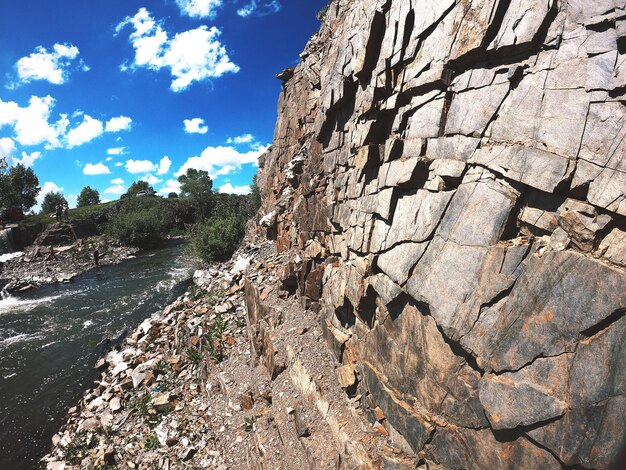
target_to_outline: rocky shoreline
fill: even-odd
[[[6,293],[24,292],[50,284],[71,282],[76,276],[83,274],[95,268],[93,257],[94,250],[98,248],[100,255],[100,266],[114,265],[136,256],[141,251],[137,248],[115,245],[101,235],[75,241],[71,245],[53,247],[53,256],[51,256],[51,247],[35,245],[28,247],[23,254],[8,260],[2,264],[2,271],[0,275],[0,283]]]
[[[96,366],[102,374],[77,405],[68,411],[65,424],[53,438],[51,452],[41,460],[41,466],[51,470],[112,467],[121,468],[334,468],[342,459],[347,468],[371,467],[371,456],[386,452],[394,462],[406,458],[401,450],[386,446],[388,435],[382,426],[370,424],[358,409],[358,397],[349,397],[344,390],[356,381],[354,371],[341,370],[325,342],[319,317],[286,290],[285,277],[279,268],[285,263],[284,255],[277,255],[273,242],[255,240],[238,251],[231,261],[195,273],[193,286],[160,314],[144,321],[124,343],[99,360]]]

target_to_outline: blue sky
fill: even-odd
[[[163,194],[177,190],[176,176],[190,167],[207,170],[214,177],[214,187],[226,192],[245,193],[256,169],[256,158],[272,141],[280,84],[274,74],[297,63],[308,38],[320,27],[315,15],[328,0],[111,0],[106,2],[78,0],[31,0],[19,2],[0,1],[0,153],[11,165],[20,162],[32,167],[39,178],[42,191],[62,191],[73,206],[77,194],[87,185],[98,190],[103,200],[116,200],[134,180],[145,179]]]

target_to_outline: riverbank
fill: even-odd
[[[54,437],[52,451],[42,459],[42,466],[55,470],[116,466],[120,468],[211,468],[222,469],[259,468],[307,468],[366,467],[373,462],[369,456],[387,452],[395,462],[404,459],[403,451],[388,446],[384,428],[370,424],[358,407],[361,397],[349,396],[340,386],[351,387],[356,380],[355,372],[342,369],[326,345],[320,315],[287,290],[293,279],[289,273],[279,272],[289,262],[285,255],[278,255],[273,242],[254,240],[239,250],[231,260],[194,274],[195,285],[162,312],[143,322],[124,344],[99,360],[100,377],[67,414],[66,423]]]
[[[78,240],[73,244],[51,248],[50,247],[34,245],[27,248],[22,254],[9,259],[2,264],[2,272],[0,276],[0,284],[3,285],[3,290],[9,293],[24,292],[50,284],[71,282],[76,277],[87,272],[96,267],[92,255],[97,248],[100,254],[99,266],[105,266],[114,265],[137,256],[140,250],[136,248],[112,244],[111,241],[102,236],[98,236]]]
[[[159,312],[187,290],[190,284],[194,260],[186,255],[186,245],[179,243],[166,243],[162,248],[143,253],[118,265],[106,265],[76,277],[73,282],[48,285],[2,299],[0,305],[0,468],[31,469],[43,454],[49,450],[50,439],[63,423],[67,410],[78,402],[83,392],[99,374],[92,366],[102,354],[123,340],[146,319]]]

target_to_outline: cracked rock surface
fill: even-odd
[[[342,367],[341,382],[373,423],[383,426],[395,446],[447,468],[608,468],[626,437],[622,421],[626,413],[626,260],[626,9],[618,2],[467,0],[332,0],[322,25],[301,54],[301,61],[284,80],[273,145],[260,160],[259,184],[262,190],[266,232],[284,257],[283,296],[294,295],[320,315],[327,342]]]

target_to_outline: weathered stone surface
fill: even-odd
[[[511,429],[521,426],[525,426],[560,416],[565,413],[568,406],[566,402],[567,383],[560,378],[568,376],[571,355],[566,354],[553,358],[539,358],[532,364],[514,373],[506,373],[499,375],[488,374],[481,379],[480,392],[480,400],[493,429]]]
[[[621,318],[594,336],[581,341],[572,362],[566,381],[569,387],[569,409],[561,419],[528,432],[531,437],[555,452],[560,459],[568,465],[579,465],[589,468],[607,468],[626,437],[626,432],[620,421],[626,412],[626,375],[623,364],[626,359],[626,316]]]
[[[624,220],[626,213],[626,166],[623,46],[626,28],[624,9],[612,1],[584,2],[470,0],[461,2],[340,0],[332,4],[332,14],[309,44],[282,93],[273,149],[263,160],[259,181],[264,190],[263,214],[279,208],[279,250],[310,259],[303,240],[316,236],[322,245],[315,258],[316,267],[332,254],[324,270],[319,301],[331,346],[349,363],[356,363],[363,405],[393,442],[408,442],[403,449],[418,452],[449,468],[560,468],[565,465],[604,468],[617,451],[621,434],[608,412],[623,416],[621,380],[616,364],[622,352],[616,337],[626,304]],[[305,156],[297,188],[283,172],[297,155]],[[595,385],[581,379],[587,369]]]
[[[414,450],[421,449],[429,438],[433,428],[422,416],[411,410],[410,406],[404,402],[392,390],[385,386],[376,370],[367,365],[363,364],[363,379],[367,387],[373,398],[383,411],[386,417],[396,429],[401,430],[402,434]]]
[[[387,379],[402,394],[415,394],[421,407],[442,415],[451,422],[461,426],[476,427],[487,425],[482,407],[478,399],[478,384],[479,374],[467,367],[463,367],[465,360],[454,354],[450,347],[438,333],[435,321],[412,305],[405,302],[389,306],[389,317],[383,323],[376,326],[366,340],[364,349],[365,359],[384,373]],[[398,429],[397,424],[391,423]]]
[[[603,240],[599,247],[599,251],[602,253],[603,257],[612,262],[621,266],[626,267],[626,232],[615,227]]]
[[[437,234],[445,240],[464,246],[488,246],[496,242],[502,233],[510,212],[518,197],[513,190],[504,183],[488,181],[462,183],[456,192],[441,222]],[[494,221],[487,226],[480,223],[487,218]]]
[[[581,333],[608,318],[617,311],[626,308],[626,279],[623,272],[577,253],[567,251],[563,252],[547,252],[542,256],[534,254],[527,260],[525,269],[507,298],[483,312],[471,332],[461,339],[462,344],[476,355],[479,363],[495,371],[516,370],[540,356],[552,356],[574,350],[576,341]]]
[[[518,0],[512,2],[506,11],[499,30],[489,47],[496,49],[517,45],[517,46],[530,43],[535,37],[555,2],[551,0],[534,0],[529,2]]]
[[[506,146],[499,145],[491,147],[484,147],[476,151],[470,162],[484,165],[508,178],[518,181],[546,192],[553,192],[557,186],[569,177],[574,167],[572,161],[559,155],[528,147],[518,146]]]
[[[390,250],[383,253],[379,256],[377,261],[378,267],[398,285],[404,285],[410,275],[411,271],[422,256],[429,243],[404,243],[395,246]]]
[[[484,133],[485,129],[509,92],[509,82],[504,82],[496,85],[467,90],[453,97],[451,105],[447,117],[446,129],[445,130],[447,135],[460,134],[473,137],[481,137]]]
[[[591,251],[594,247],[598,233],[611,221],[611,217],[607,215],[593,216],[589,216],[574,210],[566,210],[559,215],[558,222],[559,226],[567,233],[574,245],[582,251]]]
[[[403,241],[423,242],[430,238],[435,230],[454,193],[453,191],[433,193],[425,190],[420,190],[414,195],[407,195],[398,199],[394,219],[382,247],[389,248]]]
[[[446,468],[481,469],[497,469],[530,468],[556,470],[561,468],[560,464],[549,452],[534,445],[527,438],[521,437],[512,441],[498,440],[489,429],[475,430],[449,427],[438,428],[432,440],[426,448],[428,454],[433,456]]]

